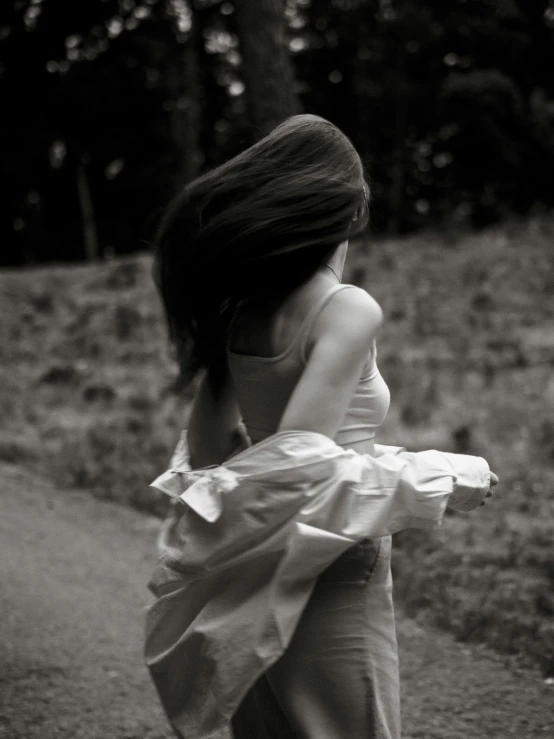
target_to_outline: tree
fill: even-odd
[[[550,184],[554,153],[554,0],[239,0],[11,0],[0,1],[0,97],[4,103],[0,125],[0,146],[5,194],[0,215],[0,265],[75,259],[139,250],[150,242],[166,203],[179,185],[230,157],[300,108],[330,119],[349,136],[367,164],[372,192],[372,225],[375,230],[407,231],[441,221],[479,226],[506,216],[554,206],[554,191]]]
[[[264,135],[285,118],[299,112],[299,104],[294,89],[294,76],[286,42],[286,30],[283,0],[235,0],[236,22],[242,56],[248,113],[256,138]]]

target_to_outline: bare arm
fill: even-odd
[[[231,455],[237,448],[246,445],[240,431],[241,419],[240,411],[233,382],[228,371],[220,393],[215,393],[207,374],[203,376],[194,399],[192,410],[189,419],[187,431],[187,441],[190,453],[190,461],[192,469],[213,465],[219,465]]]
[[[339,291],[323,309],[314,325],[313,344],[304,372],[294,390],[280,422],[278,431],[293,430],[313,431],[333,438],[340,427],[377,331],[382,322],[382,312],[376,301],[366,292],[361,289]]]

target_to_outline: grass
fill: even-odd
[[[382,305],[386,320],[378,343],[380,368],[392,391],[392,408],[379,436],[379,442],[483,455],[502,479],[492,502],[472,514],[449,514],[442,529],[432,536],[410,531],[397,535],[394,562],[396,596],[409,614],[433,621],[465,640],[482,641],[502,651],[517,653],[539,665],[546,676],[554,675],[554,330],[554,221],[538,218],[524,223],[516,222],[476,235],[445,236],[430,234],[353,246],[346,280],[365,286]],[[166,340],[160,307],[150,277],[150,256],[142,254],[92,266],[60,266],[0,273],[0,411],[4,422],[0,437],[0,459],[42,471],[61,485],[87,487],[95,495],[162,515],[166,502],[147,485],[164,468],[186,418],[189,398],[175,394],[176,367]]]

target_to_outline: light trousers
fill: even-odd
[[[391,558],[391,537],[367,539],[350,548],[321,574],[286,652],[251,688],[233,718],[234,739],[400,739],[399,674],[392,594]]]

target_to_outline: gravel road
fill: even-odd
[[[94,500],[84,491],[63,491],[21,469],[4,464],[0,468],[0,723],[1,739],[168,739],[173,736],[167,727],[142,661],[143,608],[151,601],[146,585],[155,557],[156,520],[113,504]],[[547,685],[536,671],[523,669],[485,649],[456,643],[448,635],[420,628],[413,622],[400,616],[398,626],[402,665],[404,739],[537,739],[554,737],[554,685]]]

